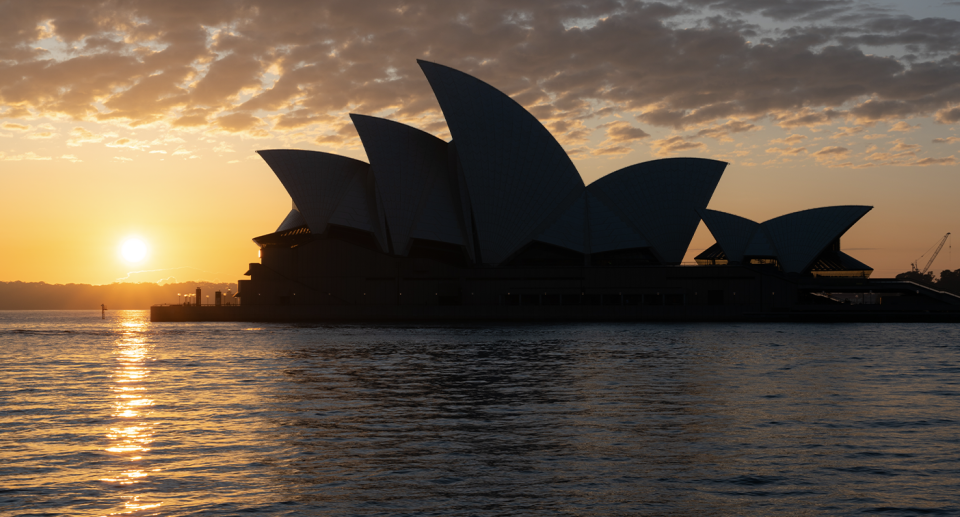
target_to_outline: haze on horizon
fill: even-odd
[[[709,207],[760,221],[801,209],[840,204],[872,205],[876,208],[844,236],[843,250],[876,269],[875,277],[894,277],[947,232],[960,232],[958,153],[960,142],[960,2],[866,2],[851,0],[680,0],[667,2],[443,1],[414,2],[278,1],[0,1],[0,237],[6,251],[0,261],[0,280],[103,284],[125,278],[236,281],[258,257],[250,238],[274,231],[289,209],[290,198],[255,149],[308,148],[366,159],[348,113],[359,113],[395,119],[449,140],[449,132],[416,58],[428,59],[475,75],[514,98],[541,120],[567,150],[587,184],[626,165],[662,157],[697,156],[730,162]],[[141,262],[125,261],[120,246],[130,238],[141,238],[150,250]],[[702,223],[684,260],[715,242]],[[931,270],[957,269],[960,262],[947,247]],[[207,272],[208,278],[182,278],[183,270]]]

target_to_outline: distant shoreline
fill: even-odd
[[[228,292],[232,295],[237,292],[237,283],[201,281],[182,282],[165,284],[149,283],[117,283],[100,285],[82,284],[50,284],[43,282],[0,282],[0,310],[99,310],[102,303],[110,310],[147,310],[153,305],[159,303],[176,303],[183,298],[177,296],[194,292],[198,286],[201,290],[206,304],[208,295],[212,304],[215,291],[220,290],[225,296]]]

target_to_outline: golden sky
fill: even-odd
[[[667,156],[697,156],[730,162],[709,207],[760,221],[801,209],[840,204],[864,204],[876,207],[843,238],[842,248],[886,277],[901,272],[948,231],[960,232],[960,179],[957,160],[960,132],[960,2],[864,2],[853,0],[680,0],[661,3],[621,1],[326,1],[244,0],[164,1],[0,1],[0,281],[107,283],[120,279],[237,281],[258,255],[250,238],[275,231],[291,204],[279,181],[254,151],[275,148],[314,149],[366,159],[348,114],[353,112],[395,119],[448,139],[450,134],[416,58],[432,60],[473,74],[515,98],[543,122],[567,149],[587,184],[626,165]],[[133,235],[148,243],[147,259],[131,264],[120,255],[121,242]],[[960,255],[945,247],[932,270],[960,268]],[[702,224],[685,261],[714,242]]]

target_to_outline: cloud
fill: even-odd
[[[71,154],[70,155],[66,154],[60,157],[60,159],[68,161],[75,163],[82,162],[82,160]]]
[[[122,137],[106,144],[107,147],[116,148],[128,148],[138,150],[144,150],[150,147],[150,143],[146,141],[133,139],[126,137]]]
[[[598,149],[590,153],[597,156],[610,155],[617,155],[626,154],[631,152],[634,150],[630,147],[622,146],[613,146],[609,147]]]
[[[878,166],[882,165],[911,166],[947,165],[955,163],[954,157],[932,157],[920,158],[919,155],[922,150],[920,145],[905,142],[901,140],[895,140],[890,148],[880,151],[877,146],[872,146],[866,151],[868,154],[867,158],[868,162],[863,166]]]
[[[912,165],[920,166],[941,165],[951,165],[957,163],[957,160],[952,156],[941,158],[930,158],[930,157],[921,159],[911,164]]]
[[[935,118],[938,122],[946,124],[952,124],[960,121],[960,107],[955,108],[947,109],[938,111],[935,115]]]
[[[908,144],[898,140],[898,141],[894,142],[895,144],[891,149],[892,152],[912,151],[920,148],[921,146],[918,144]]]
[[[174,120],[172,125],[175,127],[190,127],[205,126],[208,122],[206,113],[197,113],[195,112],[190,114],[185,114],[180,116]]]
[[[210,64],[207,73],[198,81],[193,86],[191,93],[192,106],[212,106],[229,103],[243,88],[251,88],[259,86],[262,64],[255,56],[245,52],[245,53],[232,53]]]
[[[839,127],[837,132],[830,136],[831,140],[832,139],[847,137],[862,133],[862,132],[866,131],[867,127],[862,125],[850,127]]]
[[[723,141],[732,141],[729,134],[758,130],[762,128],[753,124],[735,120],[731,120],[722,124],[706,128],[689,135],[677,135],[664,139],[654,141],[655,153],[659,156],[665,156],[676,153],[696,149],[706,149],[705,143],[694,141],[699,138],[706,137],[714,138]]]
[[[46,156],[41,156],[32,151],[12,156],[8,156],[4,154],[0,154],[0,160],[7,161],[47,161],[52,160],[52,157]]]
[[[762,128],[753,124],[735,120],[732,120],[720,125],[698,131],[693,137],[710,137],[725,141],[731,141],[730,134],[738,133],[762,129]]]
[[[921,54],[935,54],[939,52],[956,52],[956,40],[960,34],[960,21],[934,17],[915,19],[901,14],[891,13],[876,13],[863,18],[863,22],[858,28],[861,34],[844,34],[837,39],[844,45],[864,45],[881,46],[902,45],[910,52]]]
[[[849,149],[838,146],[827,146],[812,154],[819,161],[825,161],[834,160],[849,154]]]
[[[893,141],[891,147],[881,152],[877,146],[872,146],[866,150],[867,158],[871,164],[878,165],[903,165],[915,162],[920,151],[920,145],[906,143],[901,140]]]
[[[848,153],[849,151],[847,148],[834,146],[832,147],[827,147],[823,148],[815,153],[814,154],[819,156],[830,155],[840,155]]]
[[[857,165],[853,165],[854,168],[870,168],[880,166],[898,166],[903,167],[953,165],[957,163],[955,156],[939,157],[915,158],[913,154],[909,154],[898,157],[890,157],[881,153],[870,157],[870,161]]]
[[[1,126],[3,129],[21,131],[26,131],[30,129],[30,126],[25,125],[16,123],[7,122]]]
[[[797,156],[808,152],[808,149],[805,147],[796,147],[792,148],[768,148],[765,152],[769,154],[776,154],[782,157]]]
[[[75,147],[83,145],[85,143],[97,143],[102,141],[107,135],[96,134],[82,127],[74,127],[71,131],[68,138],[67,145]]]
[[[848,12],[856,5],[850,0],[819,0],[797,1],[766,1],[744,0],[686,0],[686,4],[694,6],[707,7],[733,14],[759,14],[780,21],[795,19],[808,20],[820,20],[836,16]]]
[[[911,125],[905,121],[897,121],[887,132],[909,132],[918,129],[921,125]]]
[[[936,138],[932,140],[932,143],[938,144],[943,143],[953,143],[960,142],[960,138],[952,136],[948,137],[942,138]]]
[[[608,140],[612,142],[621,143],[636,141],[651,136],[647,132],[624,121],[617,121],[600,125],[598,128],[604,128]]]
[[[680,136],[674,136],[665,139],[654,141],[653,144],[656,149],[655,152],[658,156],[665,156],[685,151],[696,149],[702,149],[706,146],[701,142],[695,142],[689,141]]]
[[[776,144],[794,144],[807,139],[807,136],[799,134],[792,134],[784,138],[771,140],[771,141],[767,143],[771,145]]]
[[[294,129],[317,123],[330,122],[334,121],[332,117],[321,115],[306,109],[295,109],[289,112],[281,114],[275,117],[274,129]]]
[[[265,124],[262,119],[246,113],[234,113],[218,117],[215,121],[219,128],[229,132],[244,132],[256,129],[261,127]]]
[[[181,144],[187,142],[182,138],[172,133],[167,132],[161,138],[157,138],[150,142],[150,145]]]
[[[316,137],[314,141],[319,144],[339,147],[344,145],[349,142],[358,138],[356,131],[352,124],[341,124],[333,134],[326,134]]]
[[[810,109],[804,109],[797,112],[787,112],[774,116],[775,120],[779,123],[780,127],[790,128],[816,126],[831,123],[836,119],[845,117],[844,113],[831,109],[819,111]]]
[[[609,149],[647,138],[651,126],[695,133],[676,143],[653,145],[665,153],[700,148],[691,138],[730,139],[734,134],[759,129],[765,119],[785,128],[813,128],[848,120],[847,129],[882,120],[905,129],[905,118],[926,116],[950,124],[960,121],[960,59],[956,58],[960,21],[934,17],[918,19],[852,0],[679,0],[671,4],[615,1],[575,2],[532,0],[518,4],[486,0],[407,4],[400,10],[393,3],[307,2],[252,0],[197,2],[114,2],[91,0],[70,3],[20,2],[0,20],[0,110],[5,118],[65,117],[77,121],[106,121],[131,128],[151,124],[229,132],[258,137],[311,127],[309,140],[333,146],[357,145],[356,135],[340,131],[345,113],[385,114],[445,136],[441,110],[414,59],[420,57],[453,66],[493,84],[535,112],[564,144]],[[590,118],[635,115],[644,128],[624,123],[605,127],[605,141],[591,144],[579,122]],[[70,135],[70,146],[97,141],[95,136]],[[757,19],[776,20],[776,31],[757,26]]]

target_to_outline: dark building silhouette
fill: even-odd
[[[254,238],[262,254],[239,283],[240,306],[267,319],[340,318],[585,318],[728,319],[812,306],[846,304],[850,300],[829,296],[840,287],[851,293],[892,296],[921,295],[911,286],[869,282],[871,268],[840,251],[840,237],[872,208],[864,206],[835,206],[792,213],[761,223],[706,208],[727,164],[702,158],[661,159],[629,166],[586,185],[567,154],[544,126],[514,100],[482,81],[446,66],[420,60],[421,67],[437,97],[453,138],[450,143],[398,122],[362,115],[351,115],[370,163],[332,154],[300,150],[258,151],[292,197],[292,209],[274,233]],[[698,267],[680,264],[701,218],[718,242],[696,258]],[[955,301],[925,291],[922,303],[949,304]]]

